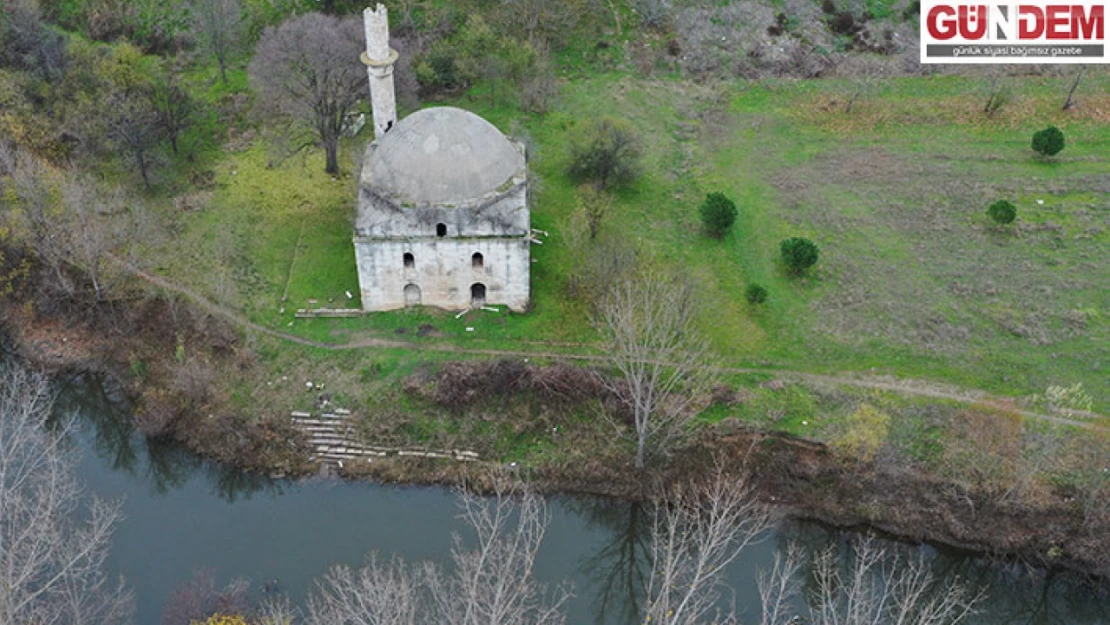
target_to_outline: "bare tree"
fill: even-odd
[[[226,69],[229,56],[238,49],[243,22],[243,9],[241,0],[192,0],[191,9],[193,24],[193,32],[204,48],[217,59],[222,82],[227,83]]]
[[[0,622],[13,624],[90,625],[114,625],[129,622],[134,605],[129,591],[120,583],[110,579],[103,568],[114,527],[120,516],[119,505],[96,499],[87,500],[75,477],[75,458],[46,426],[52,400],[46,380],[8,366],[0,374],[0,566]]]
[[[82,271],[92,283],[96,301],[103,301],[107,286],[104,279],[104,264],[112,250],[128,239],[124,217],[118,214],[123,210],[124,200],[119,190],[98,190],[89,182],[71,176],[62,184],[62,198],[64,209],[64,220],[58,225],[65,230],[59,236],[68,263]]]
[[[724,570],[747,547],[760,539],[771,526],[771,519],[765,507],[758,503],[752,494],[744,475],[729,475],[719,461],[714,472],[704,481],[691,483],[672,490],[658,503],[652,534],[652,567],[642,622],[667,625],[693,625],[722,621],[711,616],[718,609]]]
[[[0,146],[0,176],[7,176],[15,210],[12,225],[17,228],[19,235],[54,278],[50,283],[70,299],[80,294],[78,275],[83,274],[91,283],[96,301],[104,300],[112,284],[104,265],[110,253],[117,252],[126,244],[133,243],[150,235],[142,230],[144,215],[140,204],[127,201],[119,189],[103,189],[72,171],[51,169],[27,152]]]
[[[636,242],[620,232],[599,229],[597,239],[590,239],[590,226],[584,213],[575,210],[560,230],[572,255],[579,260],[567,277],[568,295],[582,299],[592,306],[603,300],[612,288],[635,274],[639,260],[639,251]]]
[[[545,49],[541,47],[537,54],[537,58],[534,68],[522,79],[520,98],[522,110],[542,116],[551,109],[552,102],[558,90],[557,80],[554,69]]]
[[[1081,81],[1087,70],[1087,66],[1082,65],[1075,77],[1069,90],[1065,102],[1062,107],[1062,110],[1066,111],[1071,109],[1074,105],[1074,95],[1079,86]]]
[[[557,625],[564,622],[562,607],[569,595],[560,589],[551,595],[533,577],[535,556],[543,537],[548,517],[544,501],[532,493],[520,493],[500,483],[493,498],[481,498],[465,492],[460,496],[461,517],[476,535],[476,544],[471,548],[457,535],[452,550],[452,566],[447,570],[429,563],[412,566],[396,560],[385,564],[373,557],[358,571],[336,566],[324,578],[307,603],[306,618],[307,625],[333,625],[337,623],[364,625]]]
[[[582,0],[504,0],[500,5],[498,19],[504,32],[517,33],[524,40],[539,40],[558,44],[560,39],[570,33],[585,10]]]
[[[936,579],[923,559],[907,559],[891,554],[873,539],[865,538],[856,545],[850,566],[842,567],[833,546],[815,556],[814,571],[815,588],[810,599],[810,622],[814,625],[866,625],[877,623],[896,625],[958,625],[975,614],[974,607],[983,597],[973,593],[957,578],[941,581]]]
[[[353,625],[415,625],[422,622],[417,620],[417,612],[421,591],[420,569],[410,569],[400,558],[384,563],[371,554],[363,568],[356,570],[346,566],[334,566],[318,585],[317,591],[307,602],[307,624],[314,625],[348,624]]]
[[[990,118],[1013,100],[1013,93],[1006,75],[1002,70],[993,70],[988,72],[988,84],[986,90],[987,97],[984,105],[983,112]]]
[[[152,151],[160,142],[162,138],[158,115],[150,101],[139,93],[123,90],[110,94],[103,112],[103,120],[106,125],[107,138],[118,149],[132,159],[140,174],[147,192],[151,190],[150,172],[154,164]]]
[[[305,126],[326,153],[326,173],[339,173],[337,154],[339,140],[348,114],[367,92],[367,73],[359,61],[363,34],[361,23],[356,17],[344,20],[316,13],[308,13],[288,20],[277,28],[270,27],[264,31],[249,69],[251,82],[265,106]]]
[[[531,493],[515,493],[512,487],[500,483],[496,498],[480,498],[468,493],[461,494],[461,517],[477,534],[476,548],[468,549],[457,534],[452,552],[453,570],[450,576],[439,574],[431,577],[430,590],[438,612],[437,623],[457,625],[494,625],[557,624],[565,622],[562,607],[569,594],[560,590],[547,600],[544,586],[534,581],[533,572],[535,557],[546,530],[548,515],[544,500]]]
[[[1050,423],[1035,422],[1031,420],[1023,420],[1022,429],[1021,455],[1015,464],[1014,483],[1000,496],[999,501],[1015,500],[1020,501],[1033,488],[1037,485],[1038,480],[1055,471],[1062,461],[1063,453],[1071,436],[1063,427]]]
[[[7,179],[7,188],[1,187],[2,197],[8,199],[16,210],[6,214],[4,218],[12,218],[11,225],[19,229],[23,238],[53,277],[52,285],[68,296],[72,296],[77,289],[67,273],[63,240],[64,230],[57,226],[62,220],[61,210],[55,199],[55,188],[52,173],[44,163],[26,151],[4,143],[0,148],[0,175]]]
[[[605,216],[612,207],[612,197],[594,184],[587,183],[580,186],[577,195],[577,207],[584,217],[589,230],[589,237],[591,241],[596,239]]]
[[[584,126],[570,136],[568,173],[579,180],[593,182],[602,190],[630,182],[639,175],[642,152],[641,140],[634,127],[627,120],[610,117],[601,117],[586,121]]]
[[[1074,473],[1078,488],[1078,496],[1083,516],[1083,527],[1089,531],[1098,531],[1103,527],[1110,527],[1110,435],[1093,431],[1076,441],[1077,449],[1074,460],[1076,465]]]
[[[214,574],[211,570],[204,569],[195,571],[191,579],[177,587],[166,602],[162,618],[162,625],[190,625],[204,620],[215,614],[241,615],[250,611],[250,582],[242,578],[233,579],[223,589],[217,586]]]
[[[794,545],[787,547],[786,553],[776,552],[771,571],[760,571],[757,576],[761,613],[760,625],[795,625],[798,620],[790,601],[799,594],[801,587],[798,574],[802,567],[803,559],[801,549]]]
[[[862,56],[845,61],[840,69],[847,78],[843,88],[843,95],[845,102],[843,113],[851,114],[857,102],[869,98],[877,91],[884,76],[884,65],[882,61],[868,56]]]
[[[259,625],[293,625],[299,613],[287,595],[281,593],[269,595],[260,601],[255,611],[255,622]]]
[[[176,75],[170,74],[157,76],[148,92],[148,98],[155,115],[157,127],[163,137],[169,140],[174,154],[178,154],[178,139],[183,132],[193,125],[197,109],[196,101],[182,88]]]
[[[714,377],[708,364],[710,355],[708,343],[698,335],[695,325],[695,303],[692,283],[679,277],[668,277],[656,274],[626,279],[614,286],[601,300],[592,321],[604,340],[613,365],[624,379],[602,378],[610,390],[625,401],[633,413],[636,442],[635,467],[643,468],[649,452],[663,452],[691,416],[691,403],[712,385]]]

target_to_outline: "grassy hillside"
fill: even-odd
[[[566,277],[577,261],[562,237],[574,203],[574,184],[565,176],[567,139],[589,118],[607,112],[630,119],[645,141],[644,174],[620,192],[605,228],[638,242],[648,263],[681,268],[697,281],[705,305],[701,325],[727,363],[820,371],[855,371],[927,378],[1017,395],[1042,392],[1047,385],[1082,382],[1104,408],[1110,395],[1107,372],[1110,305],[1107,220],[1110,201],[1110,100],[1107,76],[1090,76],[1078,110],[1059,112],[1065,78],[1022,78],[1014,101],[991,119],[981,114],[981,80],[953,76],[889,79],[844,114],[843,101],[853,85],[836,81],[763,81],[708,87],[674,79],[652,80],[612,74],[562,83],[556,110],[541,118],[490,105],[483,92],[449,102],[484,115],[531,145],[535,186],[533,224],[552,235],[533,251],[533,310],[526,315],[472,313],[463,319],[432,310],[377,314],[354,320],[293,320],[297,307],[358,306],[350,227],[354,207],[352,174],[336,180],[322,173],[322,157],[312,153],[272,165],[266,142],[259,139],[219,158],[215,188],[199,211],[177,214],[181,231],[172,243],[149,252],[159,270],[249,314],[255,321],[310,337],[340,342],[368,336],[397,336],[487,348],[516,347],[523,342],[594,343],[584,306],[566,296]],[[701,235],[695,208],[708,191],[722,191],[737,201],[741,214],[734,231],[721,242]],[[817,271],[802,279],[789,278],[778,259],[778,241],[793,235],[808,236],[822,247]],[[1040,162],[1029,148],[1030,134],[1051,122],[1064,129],[1069,145],[1053,162]],[[984,213],[990,201],[1008,197],[1018,206],[1018,221],[1006,229],[992,225]],[[742,297],[750,281],[768,286],[770,300],[754,309]],[[350,141],[351,171],[366,134]],[[435,337],[415,336],[425,324],[437,328]]]

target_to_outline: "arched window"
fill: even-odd
[[[472,255],[472,268],[482,268],[484,265],[484,258],[482,254],[477,252]]]
[[[436,227],[436,233],[438,237],[442,237],[446,236],[447,232],[447,227],[444,223],[439,223]]]
[[[414,255],[411,253],[406,252],[403,256],[403,264],[405,268],[414,268],[415,264]]]
[[[471,306],[483,306],[486,302],[486,286],[481,283],[476,283],[471,286],[471,299],[472,297]]]

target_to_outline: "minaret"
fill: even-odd
[[[397,123],[397,119],[393,79],[393,66],[398,57],[398,53],[389,47],[388,15],[386,7],[379,3],[374,11],[367,7],[364,11],[364,22],[366,41],[366,51],[361,55],[361,59],[368,69],[375,136],[378,140]]]

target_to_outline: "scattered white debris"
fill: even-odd
[[[349,291],[345,291],[346,297],[349,299],[353,299],[353,296],[351,292]]]
[[[288,327],[292,327],[294,324],[293,320],[292,322],[291,320],[287,325]]]
[[[280,315],[285,313],[285,307],[283,306],[281,306],[279,310]]]
[[[338,467],[342,469],[343,468],[343,464],[342,460],[338,460],[337,459]]]
[[[474,327],[466,327],[465,330],[467,332],[472,332],[474,331]]]
[[[494,312],[499,312],[501,311],[497,308],[488,306],[481,306],[481,309],[485,311]]]
[[[457,314],[455,317],[456,320],[460,318],[466,314],[471,310],[469,309],[465,309]]]
[[[1038,205],[1042,205],[1044,204],[1044,200],[1042,199],[1037,199],[1036,201]]]
[[[305,386],[310,389],[314,387],[314,384],[310,381],[306,381]]]
[[[802,423],[802,425],[808,425],[808,421],[807,420],[803,420]]]

